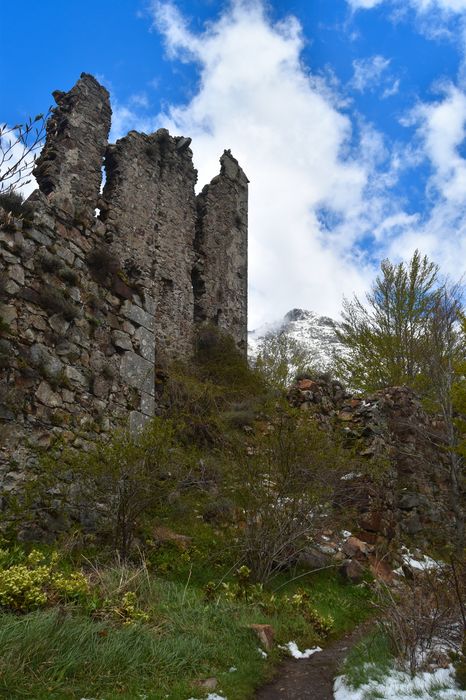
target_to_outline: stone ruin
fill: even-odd
[[[47,448],[56,438],[79,449],[128,417],[132,428],[138,428],[157,411],[157,391],[167,362],[190,358],[197,328],[202,324],[213,324],[234,338],[238,348],[246,355],[247,333],[247,229],[248,179],[229,150],[220,157],[221,171],[196,197],[197,173],[193,165],[190,138],[171,136],[165,128],[148,135],[133,131],[113,145],[108,145],[111,117],[109,94],[92,76],[84,73],[70,92],[54,92],[57,105],[48,121],[46,142],[33,170],[39,187],[28,200],[33,213],[20,219],[0,209],[0,463],[4,489],[9,490],[22,475],[37,447]],[[103,167],[106,181],[101,190]]]

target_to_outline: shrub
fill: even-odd
[[[46,251],[41,251],[38,257],[39,263],[41,267],[44,272],[52,273],[57,273],[61,269],[63,264],[61,260],[58,256],[55,256]]]
[[[17,192],[9,191],[11,192],[4,192],[0,193],[0,207],[14,216],[24,218],[30,216],[33,209],[30,203],[25,202],[22,195]]]
[[[72,286],[76,286],[79,280],[79,276],[77,272],[69,267],[65,266],[60,271],[59,275],[62,280]]]
[[[201,372],[201,378],[210,380],[228,389],[231,398],[237,397],[241,398],[245,395],[258,394],[264,393],[265,387],[262,378],[255,372],[250,369],[245,356],[236,345],[233,338],[217,327],[212,325],[205,325],[199,329],[195,347],[195,361]]]
[[[107,246],[101,246],[91,250],[87,257],[87,262],[93,273],[98,279],[103,281],[115,274],[119,271],[121,266],[119,260],[111,251]]]
[[[276,389],[286,390],[294,380],[296,376],[306,376],[312,374],[312,358],[310,352],[298,341],[283,332],[278,334],[270,333],[261,339],[255,364],[256,368],[267,384]]]
[[[249,437],[246,446],[240,438],[234,450],[233,464],[228,475],[232,491],[243,513],[244,523],[239,532],[239,554],[251,570],[256,580],[265,582],[282,569],[289,567],[297,558],[301,550],[307,546],[328,516],[335,487],[348,463],[348,456],[343,454],[335,438],[317,427],[315,423],[283,403],[268,424],[260,426]]]
[[[458,623],[462,618],[462,598],[464,590],[460,595],[453,578],[451,569],[443,564],[440,568],[413,573],[411,578],[405,578],[402,586],[397,591],[379,583],[377,607],[381,614],[379,624],[389,640],[392,651],[401,663],[406,666],[412,676],[420,670],[428,667],[432,659],[434,660],[439,647],[450,649],[457,646],[463,635],[463,630],[458,630]]]
[[[59,479],[60,471],[72,472],[81,489],[82,505],[89,509],[104,509],[112,544],[123,561],[127,560],[130,556],[135,534],[142,522],[142,518],[162,504],[173,489],[183,465],[183,457],[175,442],[172,423],[166,419],[154,418],[141,432],[133,434],[128,430],[121,430],[115,433],[108,443],[94,444],[87,453],[68,452],[61,455],[59,459],[44,457],[43,462],[44,471],[43,486],[46,490],[50,488],[50,481]]]
[[[67,574],[57,571],[56,567],[59,557],[55,552],[49,559],[36,550],[33,550],[24,562],[16,564],[0,569],[0,606],[19,612],[27,612],[33,609],[45,606],[47,603],[72,601],[81,599],[89,594],[89,585],[85,576],[80,571]]]
[[[63,315],[64,319],[70,322],[79,316],[80,314],[78,307],[66,297],[64,292],[62,289],[54,287],[43,288],[39,293],[39,303],[46,310]]]

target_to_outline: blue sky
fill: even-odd
[[[110,89],[114,114],[112,139],[120,137],[133,127],[147,132],[166,125],[173,133],[190,135],[201,187],[216,174],[222,149],[231,148],[250,178],[250,327],[278,317],[295,305],[336,316],[340,310],[342,294],[363,293],[370,283],[382,257],[407,258],[417,246],[441,264],[442,270],[456,278],[466,272],[466,0],[273,0],[266,4],[260,0],[175,0],[171,2],[128,0],[23,1],[20,13],[12,2],[3,5],[0,39],[4,61],[0,79],[0,121],[14,124],[49,107],[53,89],[69,90],[82,71],[91,72]]]

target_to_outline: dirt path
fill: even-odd
[[[369,631],[370,623],[365,623],[336,642],[330,645],[322,651],[305,660],[288,659],[279,669],[276,679],[259,690],[255,696],[256,700],[333,700],[333,687],[334,679],[338,672],[339,668],[350,648]]]

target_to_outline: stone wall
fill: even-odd
[[[47,141],[34,170],[40,188],[28,199],[32,212],[16,218],[0,207],[0,469],[6,490],[24,475],[24,467],[33,462],[36,446],[45,448],[57,439],[80,448],[128,417],[134,429],[157,411],[157,392],[168,361],[190,358],[197,326],[206,322],[215,323],[234,338],[239,348],[246,352],[247,304],[247,179],[235,159],[226,150],[221,159],[221,172],[198,198],[195,193],[196,176],[188,137],[172,137],[164,128],[150,135],[131,132],[112,146],[107,144],[111,112],[108,92],[91,76],[84,73],[69,93],[54,93],[57,105],[47,125]],[[101,192],[103,165],[105,169],[105,186]]]
[[[444,425],[440,418],[426,413],[415,393],[406,386],[388,388],[362,398],[344,391],[339,383],[323,377],[317,380],[301,379],[289,392],[289,401],[302,410],[315,414],[322,426],[341,434],[345,445],[359,459],[372,462],[376,473],[382,468],[384,477],[376,488],[370,480],[360,479],[357,473],[350,473],[342,480],[340,493],[336,492],[336,503],[340,496],[345,507],[352,501],[358,512],[357,522],[360,530],[354,534],[370,544],[379,544],[383,550],[394,537],[415,538],[423,547],[441,537],[446,538],[453,537],[454,519],[448,492],[449,472],[450,466]]]

